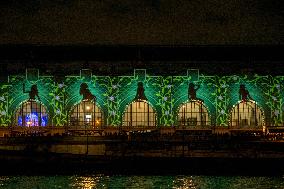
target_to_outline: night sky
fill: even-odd
[[[83,0],[2,0],[0,3],[0,44],[50,44],[54,45],[71,44],[145,44],[172,45],[178,45],[243,44],[247,45],[264,44],[283,44],[283,12],[280,7],[281,0]]]

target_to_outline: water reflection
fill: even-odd
[[[149,176],[111,175],[113,176],[103,175],[85,175],[63,176],[0,176],[0,189],[15,189],[19,188],[24,189],[93,189],[124,188],[128,189],[143,188],[147,189],[151,188],[174,189],[225,189],[229,188],[232,189],[265,189],[269,188],[280,189],[284,189],[284,176],[276,177],[258,177],[236,176],[195,176],[191,175],[155,176],[147,175]]]
[[[192,176],[187,177],[183,176],[177,176],[175,180],[173,180],[173,189],[195,189],[197,188],[195,183],[194,182],[194,177]]]
[[[255,188],[259,189],[276,188],[283,189],[284,187],[284,178],[278,177],[260,177],[238,176],[186,176],[182,175],[184,176],[177,176],[175,180],[173,182],[173,188],[176,189],[194,189],[198,188],[211,189],[211,188],[215,189],[225,189],[229,188],[234,189],[255,189]]]
[[[4,186],[5,184],[5,183],[9,182],[9,177],[3,176],[1,176],[0,179],[0,187]]]
[[[99,175],[93,175],[91,176],[72,176],[70,179],[71,183],[70,186],[71,188],[86,189],[101,188],[105,188],[106,186],[104,182],[102,181],[103,182],[99,182],[104,178],[105,181],[108,177],[107,176]]]
[[[125,176],[121,175],[119,176],[115,176],[109,177],[108,184],[108,188],[172,188],[172,176]]]

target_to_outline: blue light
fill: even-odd
[[[41,118],[41,126],[46,126],[47,124],[47,119],[48,121],[47,115],[42,115]]]
[[[38,113],[36,112],[31,112],[33,113],[28,113],[25,117],[25,124],[23,125],[23,123],[22,116],[19,116],[18,119],[18,124],[19,126],[46,126],[47,124],[48,119],[46,114],[42,115],[41,118],[41,125],[39,125],[39,120]]]
[[[38,121],[38,117],[37,113],[32,112],[32,113],[26,115],[25,121],[26,123],[25,127],[26,126],[37,126],[39,125]]]
[[[22,116],[19,116],[18,119],[18,125],[21,126],[22,126]]]

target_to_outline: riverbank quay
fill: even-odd
[[[0,158],[2,170],[2,174],[9,172],[12,174],[16,172],[32,174],[33,173],[67,173],[77,171],[81,172],[104,171],[117,173],[124,172],[130,173],[135,172],[143,174],[164,172],[167,173],[174,173],[193,172],[199,174],[208,174],[216,172],[226,174],[279,174],[283,173],[284,151],[284,140],[273,140],[264,136],[230,135],[224,134],[192,135],[187,132],[170,135],[162,135],[153,132],[147,133],[124,134],[101,136],[36,136],[28,136],[4,137],[0,139]]]

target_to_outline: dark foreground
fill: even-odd
[[[284,159],[280,158],[267,158],[263,159],[247,158],[174,158],[156,158],[135,157],[113,158],[107,158],[92,156],[88,156],[64,154],[16,154],[12,152],[1,152],[0,173],[2,175],[60,175],[89,174],[103,174],[114,175],[118,174],[131,175],[176,175],[183,174],[206,175],[251,175],[256,176],[271,175],[284,175]]]
[[[146,137],[142,134],[130,138],[123,136],[105,136],[101,137],[87,136],[56,136],[12,137],[4,138],[1,140],[0,161],[0,175],[50,175],[99,174],[116,175],[116,174],[139,175],[180,175],[178,174],[208,175],[284,175],[284,140],[271,140],[270,138],[245,136],[209,135],[195,136],[188,135],[165,137],[157,137],[150,135]]]

